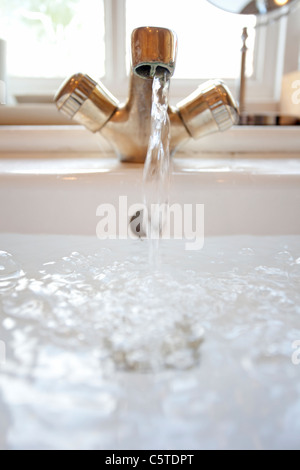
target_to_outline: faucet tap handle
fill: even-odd
[[[229,90],[221,81],[209,81],[202,85],[185,99],[178,103],[177,107],[180,116],[187,130],[192,137],[196,139],[214,132],[223,131],[228,129],[238,122],[238,111],[236,103]]]
[[[84,125],[93,132],[99,131],[113,115],[119,104],[117,99],[101,84],[96,82],[87,75],[81,74],[76,74],[66,81],[65,81],[57,93],[54,99],[59,110],[66,115]]]

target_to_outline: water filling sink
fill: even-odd
[[[112,159],[11,159],[3,157],[0,163],[0,449],[299,449],[300,395],[299,385],[300,339],[300,159],[272,158],[176,159],[174,165],[171,204],[204,204],[205,242],[202,251],[186,251],[185,240],[165,240],[160,244],[161,263],[155,267],[148,262],[149,241],[141,239],[101,240],[96,238],[97,208],[104,203],[119,207],[119,196],[127,196],[128,205],[142,202],[142,166],[121,164]]]

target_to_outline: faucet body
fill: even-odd
[[[106,125],[102,128],[101,133],[110,142],[116,153],[121,161],[134,162],[144,162],[147,152],[151,127],[152,87],[152,80],[146,80],[132,73],[130,83],[129,99],[125,104],[118,107]],[[171,125],[170,151],[172,155],[180,143],[190,138],[187,130],[181,120],[177,109],[169,107],[169,114]]]
[[[130,87],[128,100],[125,104],[118,107],[111,118],[101,131],[102,135],[109,140],[120,160],[136,162],[143,162],[147,153],[151,124],[152,88],[152,80],[146,80],[132,73],[130,80]]]
[[[73,76],[62,85],[55,98],[58,109],[85,126],[93,132],[99,132],[108,139],[121,161],[134,162],[144,162],[146,157],[151,127],[152,88],[153,78],[156,74],[167,74],[168,78],[173,75],[175,67],[177,50],[177,39],[175,33],[165,28],[138,28],[132,32],[132,66],[128,101],[124,104],[120,104],[103,85],[95,82],[87,75],[79,74]],[[237,122],[238,114],[235,103],[228,89],[220,82],[208,82],[187,98],[174,107],[169,107],[170,127],[170,150],[173,155],[177,148],[191,137],[196,138],[221,130],[225,130]]]

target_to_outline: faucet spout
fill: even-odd
[[[161,75],[165,73],[170,77],[173,76],[175,69],[177,54],[177,38],[176,33],[166,28],[148,27],[141,27],[134,30],[131,37],[132,67],[133,73],[144,79],[153,79],[155,75]]]
[[[152,86],[154,76],[166,75],[169,79],[173,76],[175,68],[177,55],[177,35],[167,28],[147,27],[134,29],[131,39],[132,65],[131,70],[129,96],[128,101],[122,105],[101,83],[96,83],[88,75],[76,74],[63,84],[56,95],[55,100],[59,110],[86,127],[93,132],[100,132],[110,143],[121,161],[140,163],[145,161],[151,128]],[[175,107],[169,107],[169,114],[171,125],[170,152],[174,154],[178,146],[190,138],[197,138],[209,133],[227,129],[236,122],[238,114],[235,103],[228,89],[220,81],[203,86]]]

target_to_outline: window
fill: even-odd
[[[88,69],[92,75],[99,77],[104,76],[105,51],[104,8],[103,0],[0,0],[0,36],[7,41],[7,68],[10,79],[11,92],[16,95],[24,93],[50,93],[60,80],[80,69]],[[97,60],[95,60],[95,48],[97,52]]]
[[[104,61],[105,57],[104,36],[104,23],[103,0],[0,0],[0,28],[1,34],[7,40],[8,48],[8,70],[10,75],[17,77],[63,77],[76,71],[78,67],[90,69],[93,74],[104,76]],[[98,59],[94,60],[95,55],[93,46],[98,50]],[[92,47],[87,47],[89,43]]]
[[[176,30],[179,41],[179,52],[176,70],[171,90],[174,97],[181,97],[191,91],[203,80],[211,78],[223,78],[234,91],[236,85],[240,67],[241,36],[243,27],[247,25],[249,35],[247,64],[248,86],[248,101],[275,101],[278,97],[282,73],[289,68],[289,62],[298,63],[299,47],[299,32],[293,34],[293,47],[289,48],[286,41],[289,36],[288,21],[295,21],[295,15],[289,19],[285,18],[256,30],[256,17],[234,15],[217,9],[205,0],[0,0],[0,34],[8,43],[8,59],[9,89],[12,95],[52,94],[66,76],[80,71],[88,73],[96,79],[100,79],[121,99],[127,95],[129,60],[129,41],[132,28],[143,25],[164,26]],[[295,24],[299,26],[300,7],[295,14],[299,16]]]

